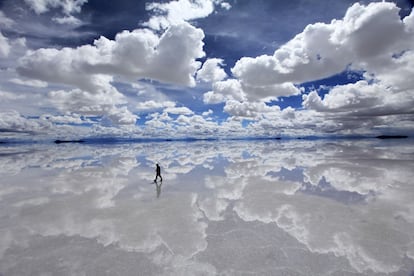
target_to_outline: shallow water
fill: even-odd
[[[409,140],[366,140],[316,141],[274,141],[176,142],[94,145],[80,144],[0,146],[0,275],[289,275],[412,275],[414,268],[414,142]],[[163,183],[153,184],[156,162],[161,164]]]

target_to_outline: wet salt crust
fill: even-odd
[[[178,142],[93,145],[86,144],[34,145],[2,145],[0,151],[0,275],[216,275],[410,275],[414,270],[414,141],[366,140],[312,141],[246,141]],[[161,165],[163,182],[153,183],[156,162]]]

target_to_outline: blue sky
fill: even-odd
[[[331,136],[397,134],[414,135],[414,82],[412,78],[414,65],[414,18],[411,1],[320,1],[298,0],[291,1],[249,0],[108,1],[86,0],[2,0],[0,4],[0,139],[69,139],[91,137],[154,137],[167,138],[182,137]]]

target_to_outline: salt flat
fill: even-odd
[[[41,144],[1,145],[0,151],[0,275],[292,275],[411,275],[414,269],[414,143],[411,139],[389,140],[363,139],[365,140],[213,141],[101,144]],[[163,182],[153,183],[156,162],[161,165]]]

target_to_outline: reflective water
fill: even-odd
[[[176,142],[98,145],[76,144],[7,146],[0,146],[0,275],[298,275],[411,275],[414,270],[414,146],[413,141],[344,140],[340,141],[241,141],[180,143]],[[163,183],[153,184],[156,162],[161,164]]]

